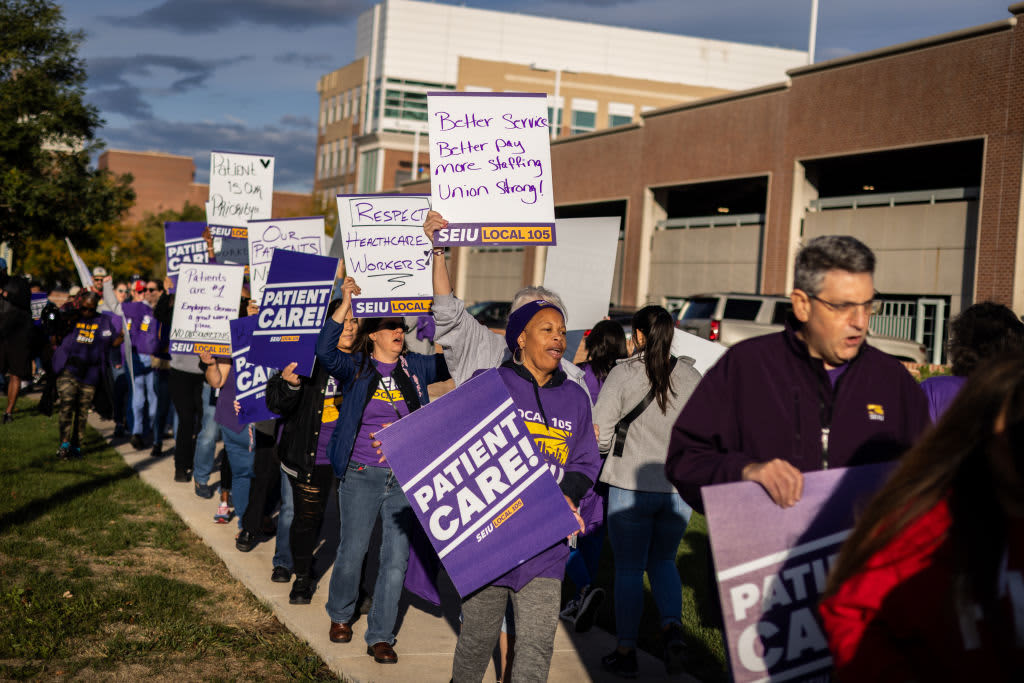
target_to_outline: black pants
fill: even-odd
[[[178,417],[178,424],[175,445],[175,453],[174,457],[176,474],[192,470],[194,460],[196,441],[202,425],[203,413],[202,391],[205,377],[201,374],[186,372],[172,368],[169,377],[169,392]]]
[[[259,536],[264,516],[272,513],[280,498],[281,475],[274,437],[254,428],[255,449],[254,454],[254,468],[248,505],[242,520],[242,529]]]
[[[293,495],[294,515],[291,527],[289,540],[293,559],[293,568],[296,576],[309,575],[312,567],[313,553],[324,517],[329,495],[337,482],[332,465],[316,465],[311,480],[308,484],[289,476],[289,482],[292,488]]]

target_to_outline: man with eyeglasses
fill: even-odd
[[[851,236],[823,236],[810,240],[797,254],[792,295],[793,312],[782,332],[751,339],[732,347],[705,376],[674,425],[665,472],[688,503],[702,512],[700,486],[744,480],[758,482],[777,505],[789,508],[801,499],[804,472],[898,459],[929,423],[926,397],[907,370],[897,360],[865,344],[870,315],[876,310],[873,276],[876,258],[868,247]]]

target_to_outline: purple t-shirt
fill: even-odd
[[[598,379],[590,363],[587,362],[580,365],[584,372],[584,381],[587,387],[592,403],[596,404],[600,391],[603,386],[604,380]]]
[[[946,410],[966,383],[967,377],[950,375],[948,376],[937,376],[926,379],[920,385],[928,400],[930,417],[933,423],[937,421]]]
[[[64,338],[53,357],[53,368],[56,373],[66,370],[84,385],[95,386],[100,380],[103,364],[107,362],[107,354],[114,339],[118,333],[111,319],[104,315],[98,314],[88,319],[80,319],[72,330]]]
[[[247,427],[240,422],[233,406],[236,399],[236,386],[233,367],[230,365],[222,367],[229,367],[224,385],[217,392],[215,411],[215,421],[222,426],[227,428],[236,433],[240,433]]]
[[[315,460],[315,465],[330,465],[330,460],[327,450],[328,444],[337,424],[342,398],[336,380],[333,376],[328,378],[323,400],[322,422],[317,444]]]
[[[369,435],[381,429],[383,425],[392,423],[408,414],[408,409],[401,391],[390,376],[398,363],[383,363],[371,358],[381,376],[378,386],[364,410],[358,435],[353,450],[351,460],[358,464],[387,467],[387,463],[379,463],[380,456],[372,446],[372,440]]]
[[[122,307],[123,315],[127,321],[133,349],[136,353],[151,355],[159,349],[159,343],[160,327],[156,319],[152,308],[144,302],[123,302]]]
[[[845,363],[844,364],[829,370],[826,370],[832,387],[834,388],[838,380],[846,370],[849,364]]]

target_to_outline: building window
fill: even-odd
[[[373,150],[361,154],[360,163],[359,186],[360,194],[376,192],[377,190],[376,185],[377,177],[378,159],[380,150]]]
[[[631,123],[635,112],[635,108],[633,104],[624,103],[610,102],[608,106],[608,123],[609,127],[613,127]]]
[[[360,113],[362,108],[361,103],[361,87],[357,86],[354,91],[352,102],[352,122],[357,123],[360,117]]]
[[[571,134],[575,135],[582,133],[590,132],[596,129],[596,121],[597,101],[588,99],[573,98],[572,105]]]
[[[340,143],[341,145],[341,151],[339,155],[340,172],[344,173],[348,171],[347,147],[349,141],[347,137],[341,139]]]

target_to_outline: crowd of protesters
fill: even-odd
[[[952,374],[917,383],[900,363],[864,343],[876,298],[872,250],[850,236],[811,239],[795,257],[793,311],[783,331],[736,344],[702,377],[692,358],[672,353],[678,332],[665,308],[647,305],[633,315],[629,347],[621,325],[611,321],[572,321],[559,295],[539,286],[515,292],[504,336],[496,334],[471,317],[451,286],[442,248],[433,249],[433,313],[409,327],[403,318],[352,318],[352,301],[360,283],[338,271],[339,296],[330,304],[310,377],[298,375],[293,362],[269,379],[265,402],[278,419],[246,424],[239,419],[232,362],[209,355],[168,353],[174,297],[170,280],[113,281],[102,267],[94,268],[92,285],[61,297],[20,276],[10,276],[0,259],[0,371],[8,377],[5,423],[11,422],[22,387],[41,384],[40,410],[58,412],[57,458],[80,459],[89,410],[115,421],[115,436],[162,458],[165,440],[173,439],[174,478],[209,500],[214,523],[236,523],[235,547],[245,553],[273,534],[272,581],[291,584],[290,603],[309,604],[318,587],[315,552],[332,495],[337,492],[340,527],[326,602],[331,642],[348,643],[357,614],[367,611],[366,652],[381,664],[394,663],[399,603],[421,529],[375,432],[429,403],[428,385],[452,379],[457,387],[485,369],[496,368],[556,480],[580,529],[460,600],[461,620],[452,669],[453,682],[481,681],[497,643],[503,643],[498,680],[546,680],[559,618],[580,634],[590,629],[605,592],[595,584],[606,537],[612,549],[617,646],[600,663],[610,673],[635,678],[646,573],[658,615],[664,663],[669,674],[684,672],[694,660],[681,620],[682,584],[675,557],[693,511],[703,512],[702,485],[754,481],[781,508],[799,504],[807,471],[892,461],[896,470],[865,512],[832,572],[820,611],[841,680],[931,680],[953,671],[990,680],[1021,680],[1024,675],[1024,583],[1020,578],[1024,560],[1024,323],[1005,306],[983,302],[967,308],[949,325]],[[572,364],[566,329],[590,328],[585,362]],[[447,222],[431,211],[423,227],[428,240]],[[900,611],[909,602],[930,604],[928,618]],[[240,317],[259,312],[243,287]],[[375,577],[364,576],[370,551],[380,555]],[[572,582],[569,601],[561,600],[564,579]]]

